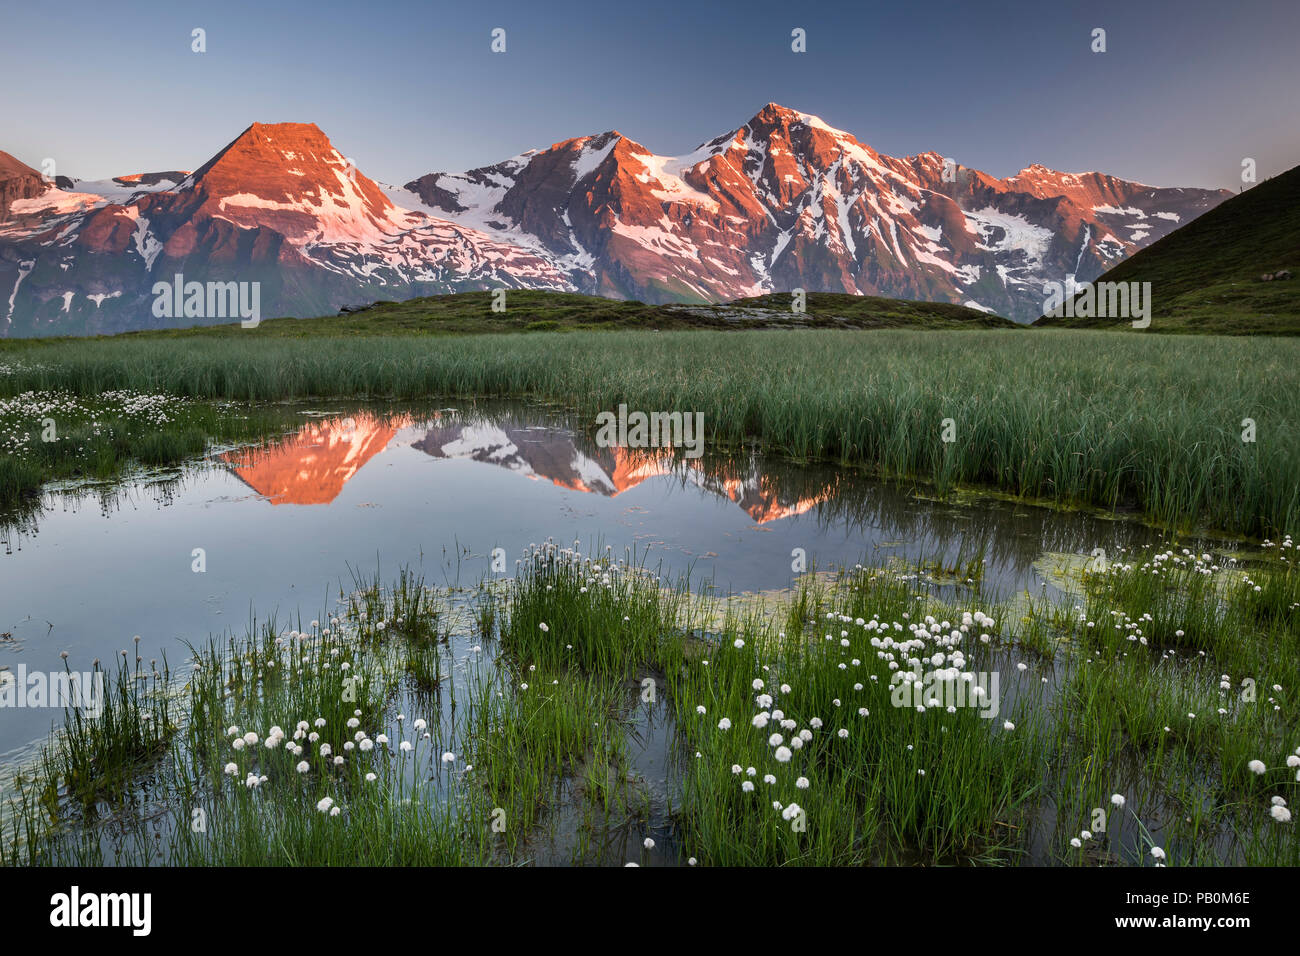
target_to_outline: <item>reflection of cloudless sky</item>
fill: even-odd
[[[481,166],[564,138],[616,128],[658,153],[679,154],[741,125],[769,100],[816,114],[885,153],[905,156],[932,149],[1002,177],[1034,162],[1069,171],[1096,169],[1154,184],[1236,187],[1242,156],[1257,158],[1262,177],[1299,163],[1300,4],[1292,0],[1149,0],[869,3],[681,2],[419,2],[415,0],[175,3],[66,0],[57,4],[9,4],[0,21],[0,147],[33,166],[52,156],[63,174],[86,178],[200,165],[253,121],[315,121],[362,170],[380,180],[403,182],[426,172]],[[489,52],[492,28],[507,29],[507,53]],[[807,30],[807,54],[789,52],[793,27]],[[1107,29],[1108,52],[1089,51],[1094,27]],[[191,53],[190,31],[206,29],[207,53]]]

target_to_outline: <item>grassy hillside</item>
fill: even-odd
[[[1260,183],[1178,229],[1105,273],[1098,281],[1151,282],[1152,320],[1147,331],[1228,334],[1300,334],[1300,166]],[[1130,320],[1109,318],[1072,318],[1043,316],[1034,326],[1131,328]],[[1260,281],[1260,275],[1289,269],[1296,277],[1281,281]]]
[[[175,330],[155,330],[126,334],[125,338],[199,338],[236,336],[405,335],[430,335],[618,329],[675,330],[702,329],[836,328],[845,329],[906,328],[944,329],[1017,327],[1010,320],[957,305],[824,293],[809,293],[804,315],[791,312],[788,292],[715,305],[656,305],[577,294],[519,290],[509,290],[504,313],[492,311],[492,292],[472,292],[379,303],[353,313],[305,319],[283,318],[265,320],[254,330],[243,330],[237,323]]]

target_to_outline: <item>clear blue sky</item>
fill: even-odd
[[[252,122],[312,121],[370,176],[399,184],[423,173],[482,165],[562,139],[616,128],[658,153],[678,154],[742,124],[769,100],[815,114],[884,152],[902,156],[932,149],[1002,177],[1036,161],[1065,171],[1099,170],[1157,185],[1237,186],[1242,157],[1256,158],[1261,178],[1300,163],[1300,4],[1297,0],[1172,0],[981,2],[719,3],[707,0],[472,2],[218,0],[214,3],[65,1],[6,5],[0,23],[0,147],[32,165],[52,156],[59,173],[89,179],[142,171],[197,167]],[[507,53],[490,52],[490,30],[506,28]],[[1090,52],[1092,28],[1107,29],[1107,53]],[[790,31],[807,30],[807,54],[790,52]],[[206,29],[207,53],[191,53],[191,29]]]

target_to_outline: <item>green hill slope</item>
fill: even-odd
[[[1227,334],[1300,334],[1300,166],[1260,183],[1225,202],[1129,258],[1100,277],[1097,282],[1151,282],[1152,331]],[[1101,327],[1132,328],[1130,319],[1043,316],[1033,324],[1038,327]],[[1292,279],[1261,281],[1261,275],[1290,270]]]
[[[956,305],[826,293],[808,293],[805,313],[792,313],[790,293],[776,294],[713,305],[656,305],[577,294],[537,291],[509,290],[504,312],[494,312],[492,292],[471,292],[374,304],[346,314],[304,319],[282,318],[263,320],[255,330],[244,330],[237,324],[125,333],[122,338],[222,337],[226,336],[421,335],[526,332],[606,329],[694,329],[838,328],[843,329],[907,328],[928,329],[1022,328],[1008,319]]]

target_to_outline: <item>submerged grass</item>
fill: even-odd
[[[527,552],[505,596],[486,585],[455,608],[409,573],[389,587],[363,580],[328,616],[290,629],[268,622],[197,650],[183,689],[124,670],[111,695],[116,716],[92,730],[74,717],[12,794],[0,859],[9,864],[159,862],[199,865],[470,864],[537,862],[539,835],[564,812],[578,812],[574,856],[619,864],[627,856],[589,855],[602,834],[646,813],[648,801],[630,772],[629,712],[641,702],[666,699],[682,760],[668,819],[681,863],[764,866],[929,863],[1111,865],[1300,864],[1290,808],[1300,795],[1300,656],[1293,541],[1286,538],[1235,568],[1227,559],[1173,550],[1135,554],[1080,575],[1078,601],[993,604],[971,583],[888,564],[805,574],[792,594],[771,605],[722,601],[664,581],[635,560],[546,543]],[[415,654],[438,655],[433,682],[410,672]]]

